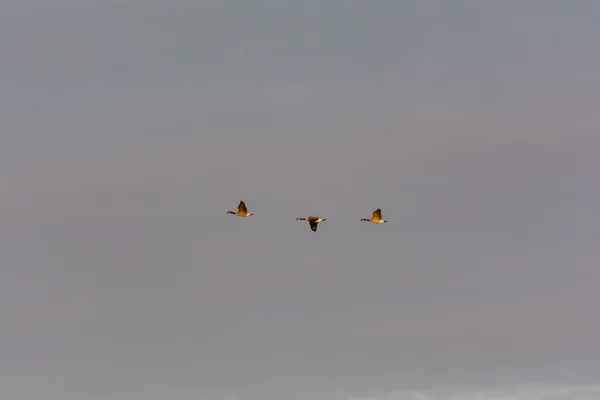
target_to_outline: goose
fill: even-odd
[[[361,221],[374,223],[376,224],[380,224],[388,222],[382,218],[381,209],[378,209],[373,212],[373,217],[370,219],[363,218]]]
[[[248,212],[245,204],[244,201],[240,201],[239,205],[238,206],[238,211],[236,212],[232,211],[228,211],[227,214],[231,214],[242,217],[248,217],[253,215],[255,214],[251,213]]]
[[[308,221],[310,225],[311,230],[315,232],[317,231],[317,226],[319,222],[322,222],[327,220],[325,219],[320,217],[310,216],[308,217],[300,217],[295,220],[301,220]]]

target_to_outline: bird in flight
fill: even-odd
[[[245,201],[240,201],[239,205],[238,206],[238,211],[236,212],[232,211],[228,211],[227,214],[231,214],[242,217],[248,217],[254,215],[254,214],[247,211],[247,208],[244,202]]]
[[[388,222],[382,218],[381,209],[378,209],[373,212],[373,215],[371,219],[368,219],[364,218],[360,220],[366,222],[371,222],[377,224],[382,224]]]
[[[308,217],[300,217],[295,220],[301,220],[308,221],[311,229],[312,231],[316,232],[318,223],[321,222],[326,221],[326,219],[319,217],[310,216]]]

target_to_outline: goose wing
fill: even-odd
[[[311,230],[316,232],[317,231],[317,227],[318,223],[315,219],[309,219],[309,222]]]
[[[246,205],[245,205],[244,201],[240,201],[239,205],[238,206],[238,211],[244,213],[248,212],[247,211]]]
[[[382,216],[381,209],[378,209],[373,212],[373,219],[378,220],[382,219]]]

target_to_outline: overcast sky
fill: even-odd
[[[600,188],[597,181],[600,168],[600,3],[592,0],[452,0],[301,0],[124,1],[58,0],[50,2],[5,0],[0,5],[0,397],[9,399],[174,400],[203,399],[413,399],[417,392],[436,400],[449,393],[480,400],[501,392],[524,400],[540,392],[570,400],[600,397]],[[243,199],[254,216],[244,219],[225,214]],[[381,226],[359,222],[380,207],[389,223]],[[326,217],[316,233],[295,218],[309,215]]]

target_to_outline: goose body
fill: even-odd
[[[320,217],[310,216],[308,217],[300,217],[295,220],[299,220],[308,221],[311,229],[312,231],[316,232],[318,223],[325,221],[327,220],[325,219]]]
[[[382,224],[388,222],[382,218],[381,209],[378,209],[373,212],[373,215],[371,219],[368,219],[364,218],[360,220],[364,222],[369,222],[377,224]]]
[[[245,201],[240,201],[239,205],[238,206],[238,211],[236,212],[232,211],[228,211],[227,214],[231,214],[242,217],[248,217],[254,215],[253,213],[248,212],[247,208],[244,202]]]

